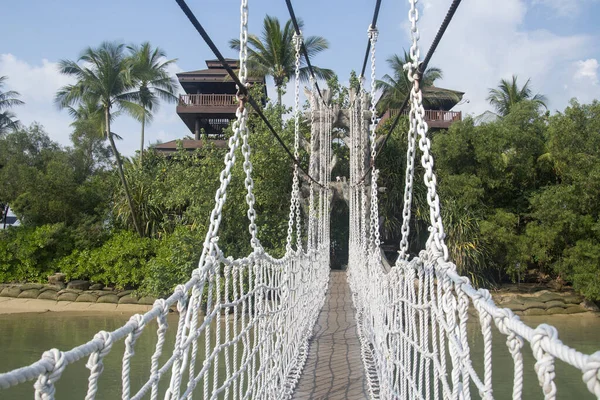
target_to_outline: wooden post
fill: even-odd
[[[200,122],[199,117],[196,117],[195,120],[194,130],[194,134],[195,140],[200,140]]]

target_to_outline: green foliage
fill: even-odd
[[[148,262],[147,275],[143,281],[141,292],[159,295],[166,295],[170,293],[176,285],[180,284],[188,280],[192,272],[198,265],[198,261],[200,257],[204,238],[198,232],[183,226],[178,226],[173,233],[165,236],[156,247],[156,256]]]
[[[497,111],[500,115],[505,116],[511,113],[513,106],[523,101],[531,101],[538,109],[542,107],[546,108],[547,99],[545,96],[538,94],[533,95],[530,85],[530,79],[520,88],[517,82],[517,76],[513,74],[511,81],[504,79],[501,80],[497,88],[489,89],[488,101]]]
[[[68,256],[62,259],[59,265],[60,270],[66,274],[68,279],[87,279],[93,282],[102,283],[106,285],[114,285],[119,288],[134,288],[140,286],[148,274],[148,263],[155,255],[156,242],[148,238],[141,238],[131,231],[122,231],[116,233],[100,247],[92,249],[75,250]]]
[[[564,253],[564,257],[556,268],[567,277],[571,277],[574,288],[588,298],[596,301],[600,300],[600,243],[596,240],[580,240],[572,247],[567,248]]]
[[[78,146],[73,149],[61,149],[58,144],[51,141],[41,126],[35,124],[28,128],[15,131],[0,138],[0,180],[3,184],[3,189],[0,193],[0,202],[9,204],[24,225],[36,226],[63,222],[68,225],[73,225],[86,216],[97,215],[103,208],[103,203],[111,189],[106,177],[107,173],[96,163],[95,158],[99,148],[84,149]]]
[[[14,227],[0,232],[0,282],[32,282],[45,281],[48,275],[56,271],[58,261],[62,257],[70,253],[73,247],[72,239],[64,224],[60,223],[51,225],[45,225],[38,227]]]
[[[8,77],[4,76],[0,76],[0,136],[12,130],[18,129],[20,125],[19,121],[15,119],[15,115],[11,110],[12,107],[24,104],[20,99],[19,101],[20,94],[15,91],[2,91]]]

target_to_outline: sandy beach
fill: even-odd
[[[0,297],[0,314],[36,313],[53,312],[86,312],[101,313],[103,312],[129,314],[142,313],[151,309],[152,305],[124,304],[94,303],[63,301],[1,297]]]

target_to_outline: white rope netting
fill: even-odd
[[[411,62],[405,66],[413,86],[410,95],[410,105],[406,178],[403,214],[402,235],[398,261],[388,272],[382,264],[378,233],[377,184],[378,171],[373,164],[369,192],[364,181],[365,165],[374,160],[376,142],[375,121],[372,117],[374,91],[371,85],[371,107],[367,108],[362,80],[359,95],[352,104],[350,134],[350,246],[348,280],[352,291],[363,358],[371,398],[388,399],[470,399],[470,388],[474,386],[481,398],[492,399],[492,321],[506,340],[506,344],[513,360],[513,399],[522,399],[523,389],[523,362],[522,349],[526,341],[531,346],[535,360],[534,368],[545,399],[556,399],[554,361],[559,359],[579,369],[588,390],[600,399],[600,353],[585,355],[563,344],[558,338],[555,327],[543,324],[534,329],[527,326],[508,309],[497,307],[486,289],[474,289],[468,278],[458,275],[455,265],[449,261],[436,186],[436,180],[419,84],[419,56],[416,0],[410,0],[411,8],[409,12],[412,42],[410,50]],[[414,257],[409,256],[408,242],[417,136],[426,187],[430,219],[430,234],[424,250]],[[473,366],[467,333],[469,308],[477,314],[483,340],[483,371],[477,372]],[[371,46],[371,84],[374,84],[376,30],[368,29]],[[371,147],[370,155],[365,149],[367,140]],[[365,119],[370,120],[369,130],[365,126]]]
[[[294,166],[286,253],[280,260],[270,256],[260,245],[255,218],[251,155],[247,123],[248,112],[241,100],[222,172],[199,265],[188,282],[179,286],[169,298],[157,300],[149,313],[134,315],[123,327],[111,332],[100,331],[89,342],[67,351],[53,349],[45,352],[40,360],[26,367],[0,374],[0,390],[35,379],[35,399],[54,399],[57,395],[55,386],[66,367],[85,357],[90,374],[86,399],[94,399],[98,391],[98,381],[103,369],[103,359],[109,354],[114,342],[125,340],[122,368],[122,399],[156,398],[166,389],[165,399],[192,399],[192,394],[207,399],[271,399],[290,398],[301,373],[307,354],[308,341],[324,300],[329,274],[329,181],[330,157],[322,152],[310,154],[311,172],[315,172],[320,185],[310,185],[308,237],[303,245],[298,167]],[[252,252],[247,258],[235,259],[225,257],[218,245],[218,233],[227,191],[239,146],[242,154]],[[130,385],[130,368],[136,341],[153,319],[158,322],[157,343],[149,364],[149,377],[136,392]],[[329,149],[331,131],[328,113],[314,102],[312,113],[321,113],[320,123],[312,123],[311,142],[320,142],[322,149]],[[241,0],[240,81],[246,85],[247,74],[248,0]],[[298,160],[300,131],[299,82],[300,49],[303,39],[299,36],[294,38],[296,50],[295,156]],[[165,344],[169,308],[176,305],[179,316],[174,345],[165,361],[159,362],[167,351]],[[204,346],[204,358],[199,359],[199,346]],[[291,240],[295,234],[296,244],[294,249]]]

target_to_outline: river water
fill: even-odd
[[[129,316],[110,314],[85,315],[80,313],[46,313],[40,314],[29,313],[25,314],[0,315],[0,373],[35,362],[45,350],[53,347],[65,350],[87,341],[99,330],[113,331],[127,321]],[[600,350],[600,316],[588,314],[539,317],[526,317],[522,319],[532,327],[544,322],[551,324],[558,329],[561,340],[580,351],[590,353]],[[493,346],[494,394],[495,399],[511,399],[513,366],[512,359],[505,345],[505,338],[494,329]],[[131,387],[136,391],[148,377],[151,357],[156,340],[155,325],[146,327],[135,346],[136,351],[132,361]],[[105,368],[100,380],[98,399],[116,399],[121,397],[120,374],[124,343],[120,341],[114,345],[112,350],[105,360]],[[85,367],[86,359],[68,367],[56,386],[58,399],[83,399],[86,393],[89,370]],[[595,398],[587,390],[577,370],[557,360],[556,368],[558,392],[558,398],[583,400]],[[523,399],[543,399],[535,374],[530,347],[526,344],[524,349],[525,371],[524,379],[525,387]],[[479,372],[483,363],[483,351],[482,338],[477,323],[470,324],[470,344],[474,366]],[[0,399],[33,399],[33,381],[4,391],[0,390]],[[177,320],[173,314],[169,319],[169,335],[165,344],[165,352],[172,348]],[[168,376],[163,379],[163,394],[168,380]],[[471,392],[473,398],[478,398],[477,390]]]

